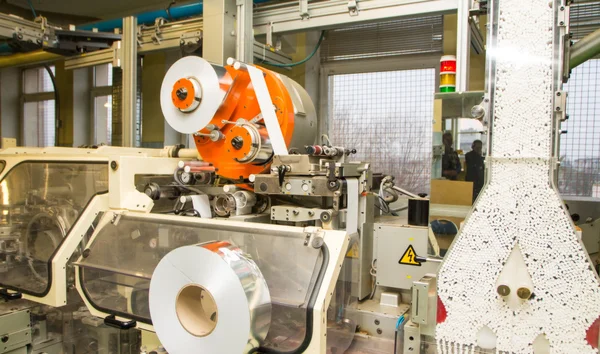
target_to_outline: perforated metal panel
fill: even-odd
[[[433,106],[435,87],[435,68],[368,73],[333,75],[329,77],[329,100],[330,104],[329,119],[329,134],[332,144],[357,149],[356,159],[371,162],[374,171],[395,176],[397,184],[413,192],[423,192],[428,193],[430,188]]]
[[[399,20],[365,24],[328,31],[321,48],[321,61],[330,61],[371,58],[423,53],[442,52],[443,16],[429,16],[427,17],[411,18]]]
[[[600,198],[600,195],[593,195],[594,185],[600,185],[600,59],[593,59],[581,65],[573,70],[571,77],[564,89],[568,91],[567,110],[570,118],[562,124],[562,129],[568,132],[561,136],[560,150],[561,164],[559,172],[559,188],[562,194],[567,196],[590,197]]]

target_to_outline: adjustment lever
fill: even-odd
[[[10,292],[6,289],[0,289],[0,297],[7,301],[22,299],[22,293],[18,292]]]
[[[427,262],[442,263],[443,259],[443,258],[432,257],[428,257],[416,256],[415,259],[417,262],[422,263]]]
[[[286,166],[282,165],[281,165],[277,167],[278,173],[279,188],[280,187],[281,187],[283,183],[287,170]]]
[[[117,319],[115,315],[110,315],[104,318],[104,324],[111,327],[123,330],[134,328],[137,324],[138,323],[134,320],[121,321]]]

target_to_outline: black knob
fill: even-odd
[[[5,343],[9,340],[9,337],[6,335],[4,336],[2,336],[1,340],[4,344]]]
[[[188,95],[188,93],[187,89],[182,87],[183,88],[179,88],[176,92],[176,95],[178,99],[182,100],[182,101],[186,99]]]
[[[237,136],[232,139],[231,144],[232,145],[234,149],[239,150],[243,147],[243,142],[244,144],[243,138],[239,136]]]

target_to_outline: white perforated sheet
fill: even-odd
[[[547,0],[501,0],[500,4],[496,64],[496,83],[491,155],[487,160],[490,165],[490,179],[441,267],[438,282],[439,296],[447,312],[447,318],[437,326],[436,333],[439,353],[473,353],[478,344],[478,333],[485,325],[496,334],[496,353],[534,353],[533,342],[540,334],[548,338],[550,353],[593,353],[597,352],[586,340],[586,331],[600,315],[600,292],[598,279],[550,180],[552,140],[553,54],[553,9]],[[518,244],[525,266],[517,270],[531,276],[533,297],[528,300],[518,300],[515,307],[497,293],[498,279],[512,251]],[[521,284],[512,281],[510,297],[515,295]]]

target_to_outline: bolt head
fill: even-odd
[[[500,285],[499,287],[498,285],[497,291],[499,295],[504,297],[509,295],[510,293],[510,288],[506,285]]]
[[[527,300],[531,297],[532,293],[530,289],[523,287],[522,287],[517,290],[517,295],[520,299],[525,300]]]

